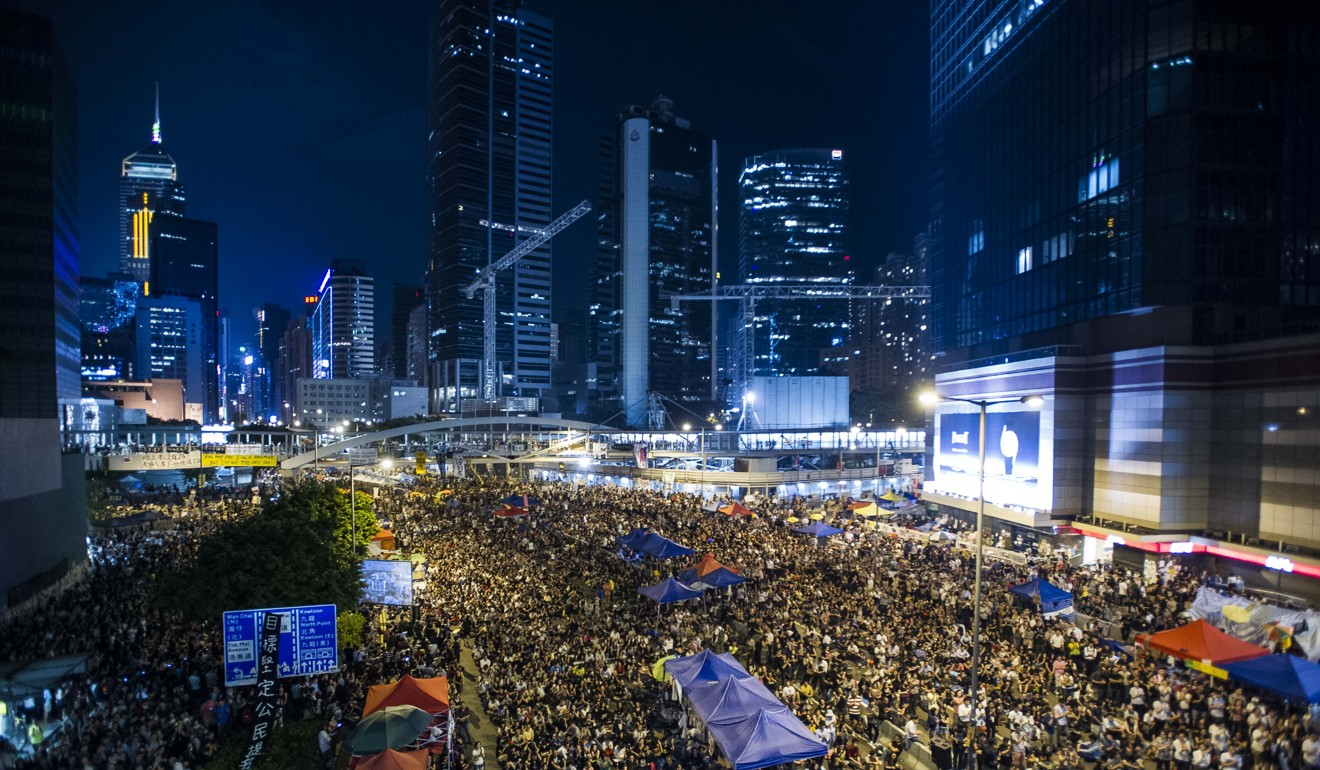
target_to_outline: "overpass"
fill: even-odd
[[[589,436],[621,433],[618,429],[582,421],[535,417],[481,417],[471,418],[446,419],[360,434],[287,458],[279,466],[284,470],[293,470],[338,454],[344,450],[365,446],[392,439],[416,434],[437,433],[517,433],[564,434],[580,431],[582,436],[553,442],[550,449],[540,450],[536,454],[558,451]]]

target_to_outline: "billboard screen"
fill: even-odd
[[[1042,480],[1041,445],[1041,414],[1036,411],[991,412],[986,415],[985,472],[986,498],[988,502],[1037,508],[1048,508],[1049,478]],[[979,413],[945,413],[938,416],[939,425],[935,461],[935,485],[939,490],[974,498],[978,496],[980,467],[979,462]]]
[[[381,560],[363,560],[363,575],[365,584],[364,601],[370,603],[399,606],[409,606],[413,604],[412,565],[410,561]]]

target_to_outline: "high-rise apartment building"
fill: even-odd
[[[1039,525],[1071,516],[1119,525],[1196,534],[1232,532],[1247,538],[1320,546],[1320,486],[1314,479],[1316,405],[1320,402],[1320,336],[1297,336],[1320,327],[1320,149],[1314,140],[1320,125],[1320,15],[1294,4],[1121,0],[934,0],[931,21],[932,222],[930,232],[933,346],[942,356],[936,384],[946,395],[972,399],[1046,395],[1040,413],[1009,403],[990,411],[986,492],[989,513],[998,520]],[[976,407],[946,402],[936,413],[926,499],[955,509],[975,507],[976,479],[962,442],[978,445]]]
[[[929,387],[932,365],[929,347],[929,299],[924,299],[859,301],[854,303],[848,372],[851,390],[881,393],[890,397],[912,400],[917,394],[917,387]],[[927,282],[923,251],[920,247],[915,255],[890,253],[874,272],[874,285],[919,286]]]
[[[337,259],[327,271],[318,289],[318,298],[311,315],[313,370],[312,377],[320,379],[344,379],[376,376],[374,327],[375,305],[374,280],[358,267]]]
[[[183,217],[186,212],[186,200],[182,184],[178,180],[177,165],[162,143],[158,92],[150,144],[124,159],[121,166],[118,202],[121,271],[130,275],[143,284],[150,282],[152,275],[151,235],[158,217]]]
[[[0,281],[0,434],[9,448],[0,477],[0,602],[12,608],[86,562],[86,502],[82,456],[61,454],[61,411],[80,408],[79,246],[77,232],[75,93],[49,18],[0,9],[0,169],[0,206],[4,209],[0,253],[4,276]]]
[[[740,272],[744,283],[792,283],[849,284],[855,278],[848,243],[850,212],[849,183],[842,149],[796,149],[770,152],[747,158],[740,176],[739,247]],[[753,351],[754,362],[740,362],[746,376],[822,375],[821,358],[825,349],[843,346],[849,337],[848,307],[839,301],[777,300],[757,302],[751,326],[739,329],[739,334],[753,336],[752,345],[740,344],[736,349]]]
[[[190,298],[198,303],[201,325],[198,349],[192,353],[198,357],[202,370],[202,390],[187,393],[188,401],[202,403],[205,421],[211,422],[219,419],[219,373],[220,369],[218,307],[218,228],[215,223],[178,216],[164,216],[154,220],[149,236],[151,259],[151,279],[144,286],[145,297],[166,296]]]
[[[282,422],[289,424],[302,416],[298,404],[298,380],[312,377],[312,336],[307,317],[299,316],[288,321],[280,337],[274,367],[275,390],[279,394],[278,413]]]
[[[462,291],[482,269],[552,220],[551,191],[553,36],[552,20],[526,11],[517,0],[438,0],[431,39],[428,109],[428,174],[431,240],[426,276],[432,372],[430,383],[441,411],[459,410],[464,399],[479,395],[483,337],[482,295],[467,299]],[[540,397],[550,386],[551,247],[547,243],[498,276],[495,368],[500,395]]]
[[[710,290],[716,270],[717,142],[691,129],[689,122],[672,114],[672,102],[661,96],[648,108],[633,106],[620,113],[601,141],[600,214],[598,220],[598,253],[591,308],[593,354],[598,365],[598,388],[608,397],[617,397],[630,425],[645,424],[648,391],[681,401],[711,398],[712,367],[710,302],[673,308],[667,297]]]

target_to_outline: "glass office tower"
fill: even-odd
[[[799,149],[775,151],[746,159],[740,178],[739,255],[741,276],[744,283],[805,282],[828,284],[850,284],[854,276],[848,244],[850,199],[842,149]],[[822,351],[844,345],[849,338],[849,304],[838,301],[783,300],[758,302],[752,324],[739,333],[755,335],[753,346],[738,345],[738,350],[752,350],[754,359],[747,376],[823,375]]]

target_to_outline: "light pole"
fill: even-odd
[[[970,680],[969,765],[970,770],[978,770],[978,758],[976,746],[978,701],[979,697],[979,670],[981,639],[980,631],[982,608],[982,569],[984,553],[985,471],[986,409],[993,404],[1021,403],[1037,409],[1045,402],[1042,396],[1035,395],[995,400],[980,400],[949,396],[932,391],[920,394],[919,401],[928,406],[941,401],[951,401],[971,404],[979,407],[979,479],[978,506],[976,522],[976,544],[973,607],[972,655]]]

